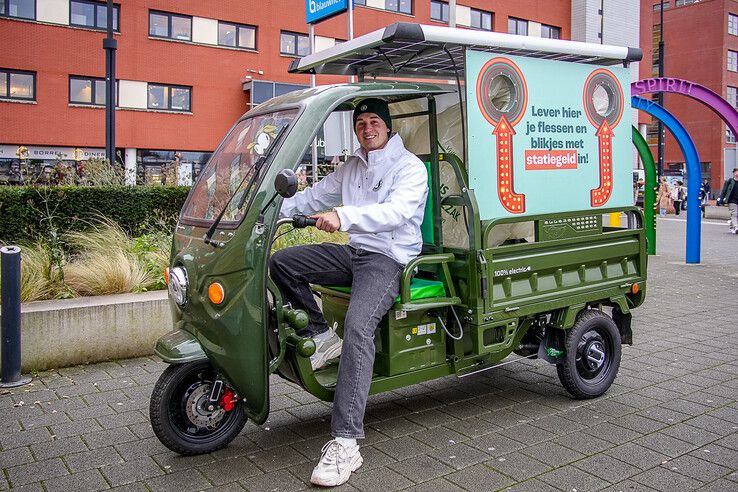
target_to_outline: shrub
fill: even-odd
[[[180,210],[190,189],[186,187],[141,186],[105,186],[93,187],[71,186],[53,187],[0,187],[0,241],[7,244],[34,241],[40,238],[48,238],[55,230],[59,235],[71,231],[81,231],[89,228],[101,215],[115,221],[126,233],[136,236],[149,233],[161,232],[163,227],[168,232],[173,230]]]

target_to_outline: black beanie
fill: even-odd
[[[392,122],[387,102],[381,99],[373,98],[369,98],[361,101],[356,107],[353,113],[353,124],[355,130],[356,123],[359,116],[364,113],[375,113],[383,120],[390,131],[392,130]]]

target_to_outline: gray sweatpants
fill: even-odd
[[[310,319],[310,328],[315,333],[327,328],[325,320],[313,297],[309,283],[338,286],[351,286],[351,297],[345,321],[343,343],[332,413],[331,432],[334,437],[355,438],[364,438],[363,420],[370,385],[375,354],[374,336],[378,323],[391,307],[399,292],[399,283],[403,266],[387,256],[344,245],[326,243],[314,245],[299,246],[278,251],[270,259],[270,275],[287,302],[306,310]]]
[[[734,232],[738,231],[738,204],[732,203],[728,203],[729,210],[730,214],[730,232]]]

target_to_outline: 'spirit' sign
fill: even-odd
[[[349,0],[306,0],[306,23],[313,24],[340,13],[347,10]]]

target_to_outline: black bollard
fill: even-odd
[[[16,246],[8,246],[0,248],[0,300],[1,304],[0,325],[2,341],[1,352],[1,369],[0,388],[17,387],[31,382],[31,378],[21,376],[21,300],[20,292],[21,270],[20,265],[21,259],[20,248]]]

